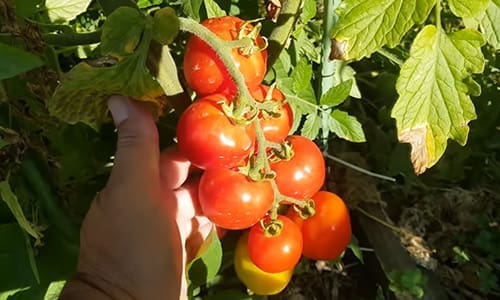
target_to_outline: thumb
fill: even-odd
[[[115,160],[109,183],[133,187],[145,188],[150,187],[154,178],[159,178],[159,151],[158,132],[155,123],[151,114],[137,103],[124,96],[111,96],[108,102],[108,106],[118,131],[117,150],[115,156]]]

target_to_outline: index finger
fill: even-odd
[[[160,172],[161,184],[165,187],[173,190],[178,188],[186,181],[191,169],[191,164],[187,157],[182,154],[176,145],[165,149],[160,155]]]

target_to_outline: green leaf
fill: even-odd
[[[7,180],[0,182],[0,198],[5,202],[16,219],[20,227],[35,239],[37,244],[41,244],[41,239],[43,235],[40,228],[31,223],[27,220],[21,207],[15,194],[13,193]]]
[[[29,18],[33,16],[38,10],[38,7],[43,6],[43,0],[16,0],[15,3],[15,7],[16,13],[17,15],[25,18]]]
[[[212,18],[226,16],[226,12],[213,0],[203,0],[204,3],[207,15],[208,18]]]
[[[335,63],[335,67],[336,71],[334,76],[335,80],[335,82],[344,82],[350,80],[352,80],[352,84],[351,89],[349,95],[350,96],[354,98],[359,99],[361,98],[361,93],[358,87],[355,76],[356,72],[353,68],[348,65],[346,61],[336,60]]]
[[[76,18],[80,14],[86,11],[92,0],[45,0],[45,6],[49,19],[54,23],[64,23],[72,20]]]
[[[107,18],[102,30],[101,43],[101,53],[104,55],[110,55],[119,58],[132,54],[140,42],[141,36],[145,26],[146,18],[139,10],[128,7],[119,7],[112,12]]]
[[[331,114],[328,123],[329,130],[334,133],[341,138],[353,142],[365,142],[366,140],[362,127],[362,126],[356,118],[343,111],[338,110],[334,110]]]
[[[151,55],[150,60],[156,61],[156,66],[154,67],[153,76],[154,76],[166,95],[169,96],[177,95],[183,93],[183,88],[179,80],[176,63],[172,55],[168,46],[162,46],[157,56],[152,50],[148,55]]]
[[[205,241],[198,252],[197,258],[190,262],[187,267],[189,278],[192,284],[199,286],[208,282],[216,276],[221,266],[222,260],[222,246],[220,241],[214,228]]]
[[[352,236],[350,244],[349,243],[348,248],[352,251],[356,258],[364,264],[364,261],[363,254],[359,246],[359,244],[358,239],[354,236]]]
[[[472,73],[482,73],[484,66],[484,59],[480,47],[485,43],[480,33],[474,30],[466,29],[446,35],[443,29],[428,25],[422,29],[414,40],[410,53],[410,57],[403,65],[396,86],[400,97],[393,108],[391,116],[395,118],[400,142],[412,144],[411,159],[416,173],[420,174],[436,163],[443,154],[447,145],[447,139],[450,138],[462,145],[466,143],[469,130],[468,123],[476,118],[474,106],[468,94]]]
[[[489,44],[493,46],[495,50],[500,49],[500,4],[496,4],[492,1],[485,12],[482,16],[479,21],[479,25],[482,32],[485,38]]]
[[[153,19],[154,23],[153,32],[153,38],[161,44],[164,45],[171,44],[174,40],[178,34],[180,29],[180,23],[177,15],[176,14],[175,10],[169,7],[164,7],[156,12]]]
[[[436,0],[383,0],[379,1],[363,0],[346,0],[339,7],[337,12],[339,19],[332,30],[332,36],[334,39],[334,46],[342,50],[338,58],[349,59],[360,59],[371,54],[382,47],[386,45],[390,47],[394,47],[398,45],[405,34],[414,24],[423,22],[427,17]]]
[[[197,21],[200,21],[200,9],[203,2],[203,0],[181,0],[183,6],[183,10],[184,14],[193,19]]]
[[[163,0],[138,0],[137,2],[137,6],[140,8],[147,8],[153,6],[159,5],[163,3]]]
[[[300,16],[301,22],[305,24],[315,17],[317,12],[316,5],[316,1],[314,0],[307,0],[303,1],[303,6],[302,11]]]
[[[311,63],[310,65],[307,60],[303,58],[298,63],[295,67],[292,72],[291,77],[293,81],[293,89],[295,92],[299,92],[303,90],[308,88],[311,84],[312,76],[313,72]]]
[[[307,115],[304,123],[301,130],[301,135],[309,138],[310,139],[315,139],[318,135],[319,131],[321,127],[321,119],[318,114],[314,113],[313,114],[309,114]]]
[[[162,89],[150,73],[145,64],[151,38],[151,32],[146,30],[137,51],[126,57],[116,64],[110,67],[94,67],[84,62],[80,63],[64,75],[52,98],[49,100],[48,107],[50,114],[57,117],[70,124],[82,122],[96,129],[102,123],[108,120],[108,109],[106,103],[109,97],[114,94],[119,94],[132,97],[136,100],[144,101],[150,105],[150,109],[157,117],[161,112],[163,103],[160,97],[164,94]]]
[[[18,48],[7,45],[3,43],[0,43],[0,80],[10,78],[43,65],[43,61],[37,56],[33,54]]]
[[[477,17],[484,13],[490,2],[490,0],[476,0],[472,1],[468,0],[449,0],[448,2],[451,10],[456,16],[464,18],[472,18]]]
[[[50,284],[46,292],[43,300],[55,300],[59,299],[59,295],[60,295],[64,286],[66,282],[67,281],[63,280],[61,281],[55,281],[51,283]]]
[[[320,100],[320,104],[331,107],[338,106],[346,100],[350,93],[352,86],[353,81],[352,79],[342,82],[339,84],[330,88],[326,93],[322,95]]]

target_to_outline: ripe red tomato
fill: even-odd
[[[200,95],[205,95],[215,93],[224,93],[230,96],[236,95],[236,87],[231,77],[213,49],[196,36],[191,36],[187,43],[183,66],[184,75],[190,87]],[[255,89],[262,81],[266,72],[267,54],[266,50],[255,52],[248,56],[241,54],[239,48],[234,48],[231,53],[234,63],[242,74],[249,89]],[[200,23],[203,25],[223,40],[229,41],[236,40],[239,32],[245,21],[235,16],[227,16],[223,17],[207,19]],[[256,40],[255,44],[262,47],[265,43],[264,39],[259,35]],[[250,32],[254,27],[248,23],[245,28],[245,32]]]
[[[228,229],[242,229],[250,227],[261,219],[272,206],[274,199],[274,192],[269,181],[253,181],[244,175],[236,171],[221,168],[206,170],[202,176],[199,185],[199,201],[203,214],[211,220],[215,225]]]
[[[303,221],[294,210],[290,210],[288,216],[297,222],[301,228],[304,244],[302,254],[308,258],[318,260],[332,260],[338,258],[346,248],[350,242],[352,233],[348,208],[340,197],[333,193],[325,191],[320,191],[312,197],[315,204],[315,215]]]
[[[290,142],[295,155],[288,161],[284,160],[275,163],[271,163],[271,168],[276,174],[276,183],[281,194],[301,200],[308,199],[318,192],[324,182],[325,176],[325,163],[321,151],[313,141],[301,136],[290,136],[285,139]]]
[[[220,94],[215,94],[200,99],[189,106],[183,113],[178,123],[177,130],[178,145],[181,152],[196,166],[203,169],[222,167],[232,168],[242,162],[249,154],[253,148],[255,141],[255,129],[252,124],[245,126],[233,124],[222,111],[221,104],[228,101],[224,95]]]
[[[275,87],[272,92],[272,100],[278,102],[282,104],[278,113],[280,114],[279,117],[264,116],[260,116],[260,122],[266,139],[273,142],[279,143],[283,142],[288,135],[291,129],[293,122],[293,116],[291,108],[289,104],[285,103],[285,96]],[[258,101],[263,102],[269,90],[269,87],[265,85],[260,85],[258,88],[251,91],[252,96]]]
[[[250,231],[248,239],[248,247],[249,255],[253,263],[265,272],[274,273],[283,272],[294,268],[300,259],[303,245],[302,235],[298,226],[291,220],[287,217],[279,215],[278,219],[282,222],[283,226],[279,234],[270,236],[266,236],[260,222],[253,225]],[[265,220],[269,220],[268,216]]]

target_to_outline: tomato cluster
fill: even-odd
[[[178,148],[186,155],[193,165],[203,170],[198,193],[201,210],[216,226],[231,230],[245,230],[238,243],[235,255],[235,269],[239,278],[255,293],[265,295],[278,293],[288,284],[296,265],[302,256],[312,259],[331,260],[340,256],[350,241],[351,231],[348,211],[343,201],[333,193],[320,190],[325,180],[325,163],[321,152],[314,142],[304,137],[290,134],[293,121],[292,111],[283,94],[275,87],[262,84],[266,69],[267,54],[265,48],[265,40],[255,31],[256,27],[234,16],[206,19],[202,24],[221,39],[228,42],[251,37],[254,51],[242,51],[238,48],[231,48],[232,61],[244,78],[254,108],[259,107],[256,114],[247,113],[248,119],[235,119],[230,110],[241,103],[235,100],[241,93],[216,51],[195,35],[188,40],[183,68],[186,80],[198,97],[181,115],[177,129]],[[289,206],[288,214],[277,214],[280,206]]]

